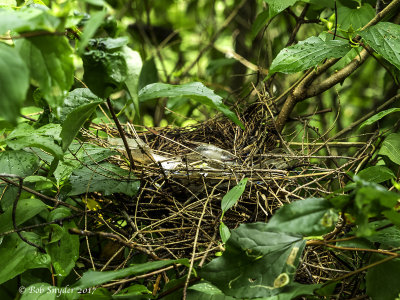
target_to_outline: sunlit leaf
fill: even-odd
[[[386,22],[380,22],[373,26],[367,28],[366,30],[359,32],[359,34],[367,43],[370,46],[378,53],[395,66],[400,70],[400,25],[392,23]]]
[[[313,36],[293,46],[281,50],[271,64],[270,72],[274,73],[276,72],[293,73],[305,70],[311,67],[315,67],[325,59],[330,58],[339,58],[343,56],[352,49],[347,41],[339,40],[333,40],[323,41],[321,38]]]
[[[242,123],[237,117],[228,107],[223,104],[221,97],[217,95],[210,89],[206,87],[200,82],[195,82],[181,85],[173,85],[161,83],[156,83],[148,85],[139,91],[139,100],[144,101],[156,98],[165,97],[169,97],[184,96],[189,97],[199,102],[217,110],[218,110],[224,114],[243,129],[244,129],[244,125]]]

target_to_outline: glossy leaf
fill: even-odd
[[[20,108],[25,99],[29,85],[29,71],[24,61],[15,49],[3,43],[0,43],[0,80],[1,84],[0,93],[0,116],[7,120],[7,121],[15,123],[20,111]]]
[[[244,129],[244,125],[242,123],[232,111],[226,106],[222,102],[222,98],[214,93],[212,90],[206,87],[200,82],[195,82],[181,85],[173,85],[161,83],[156,83],[148,85],[139,91],[139,100],[144,101],[156,98],[165,97],[171,97],[184,96],[189,97],[197,101],[210,107],[218,110],[224,114],[243,129]]]
[[[77,88],[70,92],[69,92],[65,98],[59,115],[61,123],[63,123],[67,117],[69,113],[81,106],[86,104],[103,101],[102,100],[102,99],[93,94],[88,88]]]
[[[264,0],[268,5],[270,13],[270,18],[271,18],[279,13],[283,11],[287,8],[294,5],[298,0]]]
[[[21,150],[15,151],[5,151],[0,153],[0,173],[12,174],[24,177],[31,175],[36,171],[39,165],[39,161],[37,156],[31,153]],[[12,186],[4,184],[0,184],[0,194],[2,195],[1,199],[0,204],[3,210],[5,210],[12,206],[13,203],[17,194],[17,187]]]
[[[30,245],[21,240],[17,234],[13,233],[4,237],[1,244],[0,251],[0,257],[5,262],[0,270],[0,284],[5,282],[24,272],[29,269],[42,268],[50,268],[50,259],[48,255],[40,253],[37,248]],[[22,235],[29,240],[38,244],[40,244],[40,236],[31,232],[23,232]]]
[[[34,84],[38,86],[50,106],[56,108],[62,104],[63,100],[73,83],[74,70],[73,57],[73,51],[67,39],[63,36],[49,35],[28,38],[15,40],[16,47],[29,69]]]
[[[232,230],[231,238],[226,242],[226,250],[221,257],[214,259],[200,271],[200,275],[218,288],[226,295],[242,298],[269,297],[279,294],[285,286],[290,286],[293,280],[293,276],[297,268],[301,254],[305,246],[305,241],[301,236],[272,231],[268,229],[268,224],[263,223],[241,224],[237,229]]]
[[[390,108],[392,109],[385,110],[378,113],[371,117],[365,121],[360,125],[360,129],[364,127],[365,126],[370,125],[376,122],[381,119],[387,115],[391,114],[392,113],[399,112],[400,110],[400,108]]]
[[[370,182],[379,183],[395,178],[395,174],[388,168],[384,166],[374,166],[363,169],[356,175],[362,179]]]
[[[395,24],[387,22],[380,22],[373,26],[367,28],[366,30],[359,32],[359,34],[367,44],[375,50],[379,54],[400,70],[400,25]]]
[[[37,147],[42,149],[45,151],[51,153],[55,157],[62,160],[62,152],[61,148],[55,141],[59,139],[60,131],[60,126],[55,124],[49,124],[35,130],[34,128],[25,123],[21,123],[14,131],[12,131],[9,135],[5,141],[9,147],[15,150],[19,150],[28,147]]]
[[[47,208],[46,204],[39,200],[34,198],[29,199],[22,199],[18,201],[16,212],[16,225],[18,226],[22,224],[36,215]],[[13,229],[12,216],[12,206],[10,206],[5,212],[0,215],[0,232],[5,232]]]
[[[108,163],[103,163],[96,165],[91,165],[89,170],[85,165],[79,169],[74,171],[70,178],[72,189],[68,195],[76,195],[83,194],[87,192],[103,192],[106,196],[115,193],[123,193],[129,196],[133,196],[138,192],[140,182],[128,171]]]
[[[280,231],[289,233],[300,234],[304,236],[310,236],[321,235],[330,232],[335,226],[338,216],[334,211],[329,201],[322,198],[308,198],[306,199],[293,202],[280,208],[272,217],[268,224],[270,229],[274,229]]]
[[[104,101],[101,100],[79,106],[69,113],[66,118],[62,125],[62,130],[60,135],[62,139],[62,148],[64,152],[66,151],[81,128],[85,122],[93,113],[98,105]]]
[[[72,286],[74,288],[80,288],[82,289],[97,286],[107,282],[129,276],[142,274],[148,272],[168,266],[174,264],[188,264],[188,259],[180,259],[178,260],[166,260],[150,262],[135,265],[127,268],[114,271],[106,271],[102,272],[89,270],[83,274],[81,278],[77,283]]]
[[[398,133],[393,133],[387,136],[382,144],[379,154],[387,156],[390,160],[399,165],[400,165],[400,134]]]
[[[234,187],[229,191],[227,193],[223,198],[221,202],[221,208],[223,212],[224,213],[233,206],[235,205],[243,193],[245,189],[248,179],[244,178]]]
[[[103,99],[107,98],[111,93],[120,90],[127,79],[128,73],[127,65],[123,51],[117,48],[121,47],[121,39],[102,39],[100,40],[92,40],[93,45],[98,45],[97,49],[87,50],[82,57],[84,69],[84,81],[94,94]],[[113,49],[109,44],[114,42],[117,42],[118,47]]]
[[[221,221],[219,228],[219,230],[222,242],[225,243],[228,241],[231,235],[229,228],[222,222]]]
[[[313,36],[293,46],[281,50],[273,61],[270,70],[271,74],[276,72],[293,73],[305,70],[311,67],[315,67],[325,59],[332,58],[339,58],[345,55],[351,50],[351,47],[347,41],[337,40],[333,40],[323,41],[321,38]]]

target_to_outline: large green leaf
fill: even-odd
[[[71,287],[75,288],[79,288],[83,289],[100,285],[109,281],[129,276],[141,274],[148,272],[168,266],[174,264],[183,264],[188,265],[188,259],[180,259],[178,260],[166,260],[150,262],[145,263],[136,265],[123,269],[115,271],[106,271],[102,272],[94,271],[90,270],[84,273],[80,280]]]
[[[129,196],[133,196],[137,193],[140,184],[138,180],[131,175],[128,170],[125,170],[108,163],[103,163],[96,165],[91,165],[90,169],[84,166],[74,171],[70,178],[72,189],[68,195],[74,195],[83,194],[87,192],[103,192],[106,196],[115,193],[123,193]]]
[[[362,179],[370,182],[379,183],[395,178],[395,174],[388,168],[384,166],[372,166],[367,168],[360,171],[360,172],[356,175]]]
[[[79,238],[77,235],[73,235],[68,232],[68,228],[76,228],[75,222],[72,221],[68,222],[64,222],[62,227],[55,224],[50,225],[59,227],[61,234],[59,240],[56,242],[50,243],[45,246],[46,252],[50,255],[53,267],[58,276],[65,277],[67,276],[75,265],[75,263],[79,257]]]
[[[328,200],[321,198],[308,198],[308,199],[296,201],[282,207],[274,214],[268,224],[270,229],[278,230],[283,232],[300,234],[304,236],[308,236],[321,235],[330,232],[334,227],[338,217],[337,213],[333,211],[332,206]]]
[[[311,67],[315,67],[325,59],[332,58],[339,58],[345,55],[351,50],[351,47],[347,41],[337,40],[333,40],[323,41],[321,38],[313,36],[295,45],[281,50],[271,64],[270,74],[277,72],[289,73],[293,73],[305,70]]]
[[[377,300],[383,300],[396,299],[399,297],[400,293],[399,277],[400,271],[400,259],[393,259],[393,260],[380,264],[368,270],[366,277],[366,285],[367,293],[372,299]],[[381,255],[373,255],[373,262],[384,259],[385,257]]]
[[[9,135],[5,141],[9,147],[15,150],[19,150],[28,147],[37,147],[42,149],[47,152],[51,153],[55,158],[61,159],[63,154],[61,148],[55,141],[59,140],[59,136],[61,131],[61,127],[57,124],[51,124],[45,125],[38,129],[35,129],[26,123],[22,123],[13,131]]]
[[[62,130],[60,135],[62,139],[62,147],[63,151],[66,151],[81,128],[85,122],[93,113],[98,105],[104,101],[101,100],[79,106],[69,113],[66,118],[62,125]]]
[[[379,154],[384,155],[386,155],[390,160],[399,165],[400,165],[400,134],[398,133],[393,133],[389,135],[388,135],[382,144]]]
[[[0,43],[0,80],[1,84],[0,93],[0,117],[4,118],[8,121],[14,123],[19,115],[20,108],[25,99],[29,84],[29,70],[17,51],[13,48],[2,43]]]
[[[340,6],[338,9],[338,24],[342,30],[348,31],[351,28],[357,30],[367,24],[375,15],[375,9],[369,4],[365,3],[360,7],[355,8],[357,9],[352,9],[348,7],[344,6]]]
[[[36,171],[39,165],[39,161],[37,156],[31,153],[21,150],[15,151],[5,151],[0,153],[0,173],[12,174],[24,177],[31,175]],[[11,206],[14,201],[17,194],[17,187],[11,186],[11,185],[6,188],[6,184],[0,184],[0,194],[2,195],[0,203],[3,210],[7,209]]]
[[[83,105],[91,103],[103,101],[101,99],[95,95],[87,88],[78,88],[68,93],[68,94],[65,98],[59,115],[61,123],[63,123],[69,114],[74,110]]]
[[[138,88],[137,86],[138,91],[140,90],[147,85],[158,82],[159,80],[158,71],[155,62],[154,58],[152,57],[144,62],[142,67],[140,73],[138,81]]]
[[[0,251],[0,259],[4,262],[0,271],[0,284],[5,282],[24,272],[29,269],[40,268],[46,268],[50,267],[50,257],[46,254],[40,253],[37,248],[32,246],[21,240],[19,236],[15,233],[13,233],[4,237],[1,244]],[[37,244],[40,244],[40,237],[34,233],[30,232],[23,232],[22,235],[28,240]]]
[[[74,70],[73,57],[73,51],[67,39],[64,36],[48,35],[16,40],[15,44],[21,56],[25,61],[30,70],[31,76],[33,83],[39,87],[44,97],[52,108],[56,108],[60,106],[67,92],[71,87],[73,83]]]
[[[221,257],[214,259],[200,271],[200,276],[210,282],[221,290],[224,294],[238,298],[245,298],[268,297],[279,294],[285,286],[289,287],[291,283],[299,262],[300,257],[305,245],[305,241],[301,236],[288,234],[281,232],[271,231],[266,223],[254,223],[250,224],[243,224],[233,231],[231,237],[226,244],[226,250]]]
[[[400,69],[400,25],[388,22],[381,22],[362,31],[358,33],[370,47],[371,46],[374,50],[399,69]]]
[[[23,7],[18,10],[14,10],[7,8],[0,8],[0,34],[5,34],[9,30],[16,32],[24,32],[38,30],[42,30],[52,32],[54,32],[59,24],[60,24],[60,20],[56,17],[51,15],[44,9],[40,9],[32,7]]]
[[[1,173],[13,174],[18,176],[25,177],[33,174],[37,169],[39,165],[38,157],[35,155],[22,150],[15,151],[5,151],[0,153],[0,167]]]
[[[242,123],[237,117],[234,112],[228,109],[228,107],[224,105],[220,96],[215,94],[212,90],[206,87],[200,82],[195,82],[181,85],[173,85],[161,83],[156,83],[148,85],[139,91],[139,100],[144,101],[156,98],[165,97],[170,97],[185,96],[193,99],[197,101],[210,107],[218,110],[224,114],[243,129],[244,129],[244,125]]]
[[[127,40],[122,38],[116,39],[106,38],[108,39],[94,39],[89,41],[90,49],[84,53],[82,57],[84,69],[84,80],[87,85],[94,94],[103,99],[107,98],[111,93],[121,89],[127,78],[128,74],[128,68],[124,53],[122,52],[122,48],[127,42]]]
[[[39,200],[34,198],[29,199],[22,199],[18,201],[16,212],[16,224],[17,226],[22,224],[36,215],[47,208],[46,204]],[[13,228],[12,217],[12,209],[11,205],[4,213],[0,215],[0,232],[5,232],[10,230]]]

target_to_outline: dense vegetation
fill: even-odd
[[[399,101],[400,36],[400,0],[173,0],[169,1],[75,0],[0,0],[0,260],[0,296],[4,299],[182,299],[400,299],[400,219],[399,212],[400,144]],[[157,160],[161,153],[168,161]]]

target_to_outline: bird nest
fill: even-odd
[[[111,158],[113,163],[132,172],[140,182],[140,188],[135,198],[120,194],[107,197],[95,195],[103,204],[100,213],[103,224],[94,224],[88,230],[97,232],[113,230],[115,234],[102,234],[111,241],[101,243],[96,249],[87,249],[87,255],[97,264],[105,269],[123,265],[138,252],[153,259],[174,259],[191,257],[201,265],[223,247],[219,233],[221,213],[221,198],[243,178],[248,178],[246,189],[236,204],[223,215],[223,223],[233,230],[241,223],[266,222],[273,215],[274,211],[286,203],[310,197],[316,197],[329,194],[334,182],[341,186],[347,172],[359,167],[368,149],[368,144],[359,144],[352,157],[333,155],[328,145],[333,144],[314,141],[303,143],[292,142],[276,133],[265,103],[255,103],[246,110],[241,119],[245,126],[245,131],[226,119],[216,118],[186,128],[147,128],[140,133],[127,126],[124,131],[129,142],[133,141],[137,148],[131,152],[135,163],[129,168],[126,150],[121,140],[100,139],[92,132],[86,134],[86,142],[116,148],[122,155]],[[314,250],[308,250],[308,259],[300,270],[300,282],[320,282],[324,278],[336,276],[335,267],[328,269],[329,276],[323,272],[322,260]],[[104,125],[93,125],[93,129],[101,131],[114,138],[119,138],[119,132],[115,127]],[[318,147],[328,155],[316,155]],[[339,142],[342,147],[358,145]],[[340,168],[333,163],[341,161]]]

